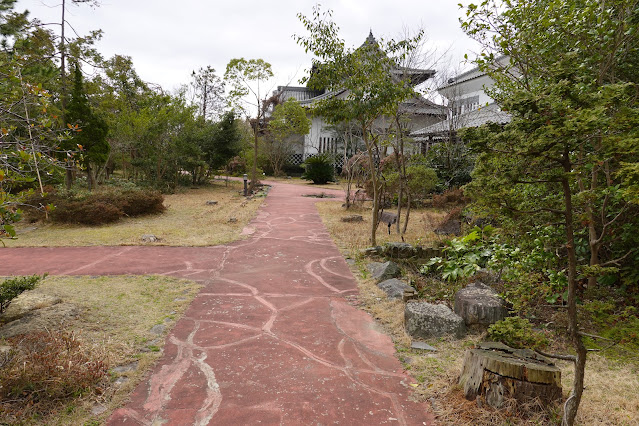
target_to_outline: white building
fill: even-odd
[[[300,143],[291,161],[298,164],[302,162],[309,156],[327,152],[340,154],[337,166],[341,166],[344,158],[355,154],[362,146],[344,145],[343,132],[327,123],[323,117],[309,114],[312,124],[309,133],[300,138]],[[400,104],[400,111],[408,120],[408,130],[420,129],[440,121],[446,117],[445,108],[435,104],[421,96],[417,96]],[[279,86],[274,94],[281,103],[293,97],[303,106],[310,108],[313,104],[328,97],[347,97],[349,93],[345,90],[329,92],[311,90],[305,87]],[[388,78],[397,78],[408,79],[414,87],[434,77],[435,71],[426,69],[403,68],[394,70]],[[382,117],[373,124],[380,132],[389,128],[388,118]],[[364,43],[377,43],[371,32]]]
[[[421,143],[423,152],[427,150],[432,144],[437,143],[445,139],[455,139],[457,130],[467,127],[477,127],[490,122],[505,124],[510,122],[511,118],[509,114],[501,110],[491,97],[486,93],[486,89],[493,88],[494,81],[476,67],[448,80],[446,85],[439,88],[438,92],[447,99],[447,115],[446,119],[415,131],[411,135],[415,141]],[[496,59],[496,65],[501,66],[507,65],[509,57],[503,56]]]

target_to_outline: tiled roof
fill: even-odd
[[[427,136],[439,134],[443,132],[447,132],[452,128],[456,130],[469,127],[477,127],[490,122],[505,124],[511,121],[511,117],[508,113],[501,111],[495,102],[491,104],[455,117],[454,120],[447,119],[424,128],[412,132],[411,136],[417,139]]]

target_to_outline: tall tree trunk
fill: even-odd
[[[563,164],[564,176],[561,181],[562,185],[565,209],[564,216],[565,225],[566,245],[568,257],[568,298],[567,302],[568,314],[568,334],[576,352],[575,371],[572,390],[569,397],[564,406],[564,412],[562,420],[562,426],[570,426],[574,425],[576,414],[582,398],[584,383],[585,367],[587,351],[580,335],[578,326],[576,296],[577,264],[574,239],[572,194],[568,177],[572,171],[572,164],[569,157],[569,153],[565,152],[563,156]]]
[[[378,179],[375,163],[372,143],[369,139],[366,129],[366,126],[362,125],[362,135],[367,151],[371,176],[370,175],[373,188],[373,208],[372,213],[371,236],[370,240],[372,246],[376,246],[376,232],[378,225],[379,219],[378,215],[379,211],[379,201],[380,195]]]
[[[344,139],[345,143],[344,150],[344,166],[346,173],[347,180],[346,181],[346,188],[345,203],[347,211],[351,205],[351,192],[354,174],[355,164],[349,164],[348,152],[348,148],[350,145],[350,136],[349,138],[350,130],[350,125],[344,133]]]
[[[66,0],[62,0],[61,7],[62,7],[61,22],[60,58],[61,56],[60,69],[61,95],[62,112],[63,120],[66,120],[67,91],[66,78],[66,51],[65,28],[66,24],[65,19],[66,4]],[[66,125],[66,121],[64,124]]]
[[[401,231],[402,237],[407,231],[407,227],[409,222],[411,209],[411,203],[412,201],[410,192],[407,192],[407,202],[406,215],[403,226],[402,233]]]
[[[65,28],[66,24],[65,20],[66,4],[66,0],[62,0],[61,5],[61,28],[60,51],[60,87],[61,91],[60,95],[63,125],[66,129],[67,86],[66,79],[66,51]],[[70,191],[73,183],[73,171],[74,165],[73,161],[67,155],[65,173],[65,186],[68,192]]]
[[[249,192],[252,193],[256,187],[257,181],[257,166],[258,148],[259,116],[258,114],[258,118],[255,124],[254,129],[254,157],[253,161],[251,181],[249,189]]]
[[[94,189],[95,185],[93,173],[93,170],[89,162],[87,162],[86,167],[87,178],[87,182],[88,190],[91,191]]]
[[[594,266],[600,263],[599,255],[600,243],[600,235],[597,230],[597,218],[595,217],[594,210],[591,203],[587,203],[585,207],[585,212],[588,226],[590,257],[589,265]],[[597,187],[597,183],[600,167],[594,164],[590,173],[590,191],[595,191]],[[580,175],[577,180],[578,186],[581,192],[586,192],[586,188],[582,178]],[[590,276],[588,279],[588,287],[592,288],[596,286],[596,276]],[[583,162],[583,146],[579,153],[579,160]],[[605,211],[608,196],[606,194],[606,199],[602,208]],[[601,217],[606,217],[603,213]]]

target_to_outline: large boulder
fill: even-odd
[[[409,258],[415,255],[416,251],[414,247],[410,244],[401,242],[389,242],[384,245],[384,254],[389,257],[394,258]]]
[[[363,257],[364,256],[377,256],[382,254],[383,252],[383,247],[381,246],[376,246],[374,247],[370,247],[363,249],[359,250]]]
[[[461,235],[461,209],[453,209],[444,219],[434,230],[435,233],[439,235],[453,235],[457,236]]]
[[[442,256],[442,248],[438,247],[429,247],[415,246],[415,256],[420,259],[429,259],[434,257],[438,257]]]
[[[413,337],[420,338],[428,338],[448,336],[453,336],[456,338],[463,338],[466,332],[466,328],[463,319],[452,311],[445,305],[437,304],[437,305],[424,302],[408,302],[405,308],[405,327],[408,334]]]
[[[455,296],[454,311],[464,319],[466,326],[473,328],[478,328],[483,329],[496,322],[505,318],[507,311],[503,299],[491,287],[479,282],[473,282],[466,287],[458,291]]]
[[[378,283],[392,278],[397,278],[401,272],[399,267],[395,262],[389,261],[384,263],[376,262],[368,263],[367,268],[370,273],[372,278]]]
[[[81,313],[80,309],[76,306],[72,304],[63,302],[47,307],[31,311],[20,318],[3,325],[0,329],[0,338],[6,338],[37,331],[44,331],[54,329],[63,329]]]
[[[61,303],[62,299],[58,297],[40,293],[36,291],[29,291],[21,294],[13,300],[9,306],[0,318],[0,323],[8,323],[19,319],[31,312],[40,309],[52,306]]]
[[[386,293],[389,299],[403,299],[404,293],[407,290],[412,293],[416,291],[414,288],[403,281],[393,278],[381,282],[376,285]]]

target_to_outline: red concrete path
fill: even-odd
[[[156,247],[0,248],[0,275],[41,273],[85,275],[132,274],[158,273],[202,281],[205,286],[167,338],[163,356],[149,376],[133,393],[129,404],[113,413],[107,423],[111,425],[207,425],[285,424],[290,425],[431,424],[433,418],[426,405],[410,402],[407,384],[414,381],[402,371],[389,337],[378,332],[373,321],[368,315],[346,303],[345,296],[356,294],[356,283],[348,267],[330,238],[314,206],[315,199],[300,196],[321,191],[293,185],[274,184],[265,204],[245,231],[253,235],[250,239],[225,246],[202,248]]]

